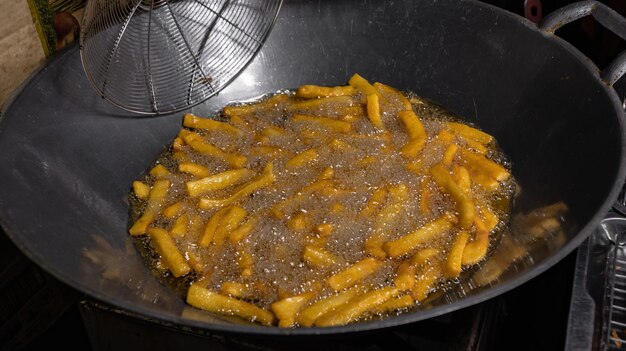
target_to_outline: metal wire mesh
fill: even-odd
[[[162,114],[171,113],[185,109],[208,99],[228,84],[250,61],[262,46],[277,16],[283,0],[89,0],[85,9],[81,28],[80,51],[83,67],[90,82],[102,97],[125,110],[143,114]]]
[[[604,345],[604,350],[626,350],[626,248],[622,242],[616,243],[615,250],[609,260],[608,268],[609,276],[613,279],[609,279],[606,300],[606,305],[607,323],[604,327],[605,338]],[[623,233],[619,233],[618,236],[623,237]]]

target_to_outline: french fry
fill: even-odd
[[[505,168],[495,162],[488,159],[484,156],[470,151],[462,149],[461,152],[461,156],[466,166],[470,172],[477,173],[481,173],[489,176],[493,178],[498,181],[503,181],[509,178],[510,174]]]
[[[209,176],[196,180],[189,181],[185,183],[185,188],[188,194],[193,197],[197,197],[213,191],[227,188],[240,182],[251,175],[254,172],[245,168],[239,168],[241,169],[230,170]]]
[[[229,242],[234,244],[239,242],[245,238],[255,227],[259,219],[252,217],[251,218],[231,232],[228,237]]]
[[[333,231],[334,230],[334,226],[330,223],[323,223],[314,227],[313,231],[322,237],[326,237],[330,235]]]
[[[153,222],[156,217],[155,213],[151,211],[147,211],[136,220],[129,230],[129,235],[135,236],[145,234],[147,230],[149,225]]]
[[[247,211],[240,206],[234,205],[224,214],[217,228],[213,237],[212,242],[215,246],[220,247],[222,246],[229,235],[231,233],[239,226],[247,214]]]
[[[430,261],[434,259],[439,253],[438,249],[432,248],[425,248],[420,250],[419,250],[412,256],[411,260],[411,264],[415,266],[421,266],[426,264]]]
[[[373,85],[376,89],[382,96],[386,95],[397,101],[401,105],[404,110],[412,110],[412,104],[401,92],[396,89],[392,87],[376,81]]]
[[[373,126],[379,129],[384,129],[384,127],[380,111],[379,95],[375,93],[373,94],[367,95],[366,102],[367,100],[367,114],[369,119]]]
[[[481,219],[475,218],[474,220],[475,236],[474,240],[467,243],[463,251],[462,256],[462,265],[469,265],[477,263],[481,261],[486,255],[489,245],[489,231],[484,224]]]
[[[463,190],[454,181],[448,171],[442,164],[437,164],[431,168],[430,172],[438,186],[448,193],[456,204],[459,215],[459,226],[463,229],[467,229],[472,225],[475,214],[474,207],[474,203],[470,196]]]
[[[392,241],[386,242],[383,246],[383,248],[388,255],[393,258],[402,256],[412,251],[420,245],[426,242],[428,242],[444,234],[452,228],[456,220],[455,216],[449,213],[446,213],[435,220],[424,225],[412,232]]]
[[[298,202],[314,193],[319,192],[325,189],[331,188],[333,184],[331,180],[327,179],[320,179],[322,180],[317,180],[295,192],[291,195],[282,201],[274,205],[271,210],[272,214],[277,218],[282,218],[284,215],[284,209],[288,206],[293,204],[297,204]]]
[[[494,139],[491,135],[472,127],[465,124],[454,122],[448,122],[446,125],[449,129],[458,134],[466,138],[477,141],[485,145],[489,144]]]
[[[334,311],[318,319],[315,323],[315,325],[324,327],[344,325],[356,320],[365,313],[395,297],[399,292],[398,288],[390,287],[383,287],[357,296],[352,299],[346,304]]]
[[[178,151],[182,150],[183,146],[185,145],[184,141],[181,137],[177,137],[173,140],[172,145],[172,149],[176,151]]]
[[[264,168],[263,172],[258,176],[247,184],[243,185],[230,196],[222,199],[216,199],[200,198],[198,206],[202,209],[209,209],[215,207],[225,206],[233,203],[244,197],[249,195],[260,189],[261,189],[270,185],[274,182],[276,178],[273,172],[273,165],[270,161]]]
[[[170,181],[166,179],[162,179],[160,180],[156,180],[152,186],[148,197],[145,211],[135,223],[131,227],[129,230],[130,235],[134,236],[146,234],[148,227],[154,220],[162,205],[166,198],[169,189],[171,185]]]
[[[416,281],[410,293],[413,298],[417,301],[420,302],[426,299],[433,288],[435,284],[441,277],[441,272],[440,263],[435,263],[425,266],[417,275]]]
[[[232,119],[235,116],[245,116],[253,114],[261,111],[266,109],[273,108],[288,101],[290,99],[289,95],[285,94],[277,94],[267,99],[265,99],[257,103],[241,105],[234,105],[228,106],[223,109],[224,114]]]
[[[243,298],[247,296],[249,292],[249,290],[246,284],[237,282],[228,281],[221,284],[221,291],[223,294],[238,298]]]
[[[329,87],[314,85],[302,85],[297,89],[296,93],[296,97],[303,98],[316,98],[336,96],[350,96],[355,94],[355,89],[351,86],[343,86]]]
[[[203,247],[207,247],[212,242],[216,232],[224,216],[231,208],[225,207],[219,210],[210,218],[205,227],[203,234],[199,243],[199,245]]]
[[[455,143],[449,145],[447,149],[445,150],[441,163],[446,166],[450,166],[452,163],[456,154],[458,147]]]
[[[370,310],[370,313],[375,314],[383,314],[411,307],[415,305],[415,301],[411,296],[407,294],[408,295],[402,295],[391,299],[381,304],[374,307]]]
[[[193,162],[183,162],[179,164],[178,168],[179,172],[186,173],[190,174],[197,177],[201,177],[201,178],[209,176],[211,173],[209,169],[208,168]]]
[[[313,326],[316,321],[321,317],[333,312],[336,309],[344,305],[358,294],[358,289],[348,289],[317,301],[301,310],[296,319],[297,323],[302,326],[308,327]]]
[[[278,327],[292,327],[296,322],[296,318],[298,313],[305,304],[316,295],[312,292],[308,292],[301,294],[284,298],[271,304],[271,309],[279,320]]]
[[[387,189],[383,187],[376,189],[368,201],[365,207],[361,210],[360,215],[364,217],[371,217],[382,205],[384,201],[387,196]]]
[[[299,168],[312,163],[316,161],[319,155],[317,150],[313,148],[314,149],[309,149],[302,152],[298,154],[286,162],[286,168],[289,169]]]
[[[273,324],[275,320],[274,315],[269,311],[263,309],[251,303],[217,293],[201,287],[196,284],[192,284],[189,288],[187,292],[186,302],[191,306],[211,312],[221,314],[238,316],[248,320],[269,326]]]
[[[383,248],[383,244],[387,239],[390,228],[393,227],[400,216],[404,207],[404,204],[408,198],[408,188],[403,184],[391,186],[389,189],[390,197],[388,204],[382,208],[376,217],[372,232],[365,242],[364,246],[367,253],[382,260],[387,255]]]
[[[296,232],[302,232],[307,231],[312,227],[310,217],[307,213],[299,212],[288,219],[287,223],[287,227],[292,230]]]
[[[183,202],[179,201],[165,208],[162,213],[165,218],[172,219],[176,217],[184,207],[184,206]]]
[[[337,264],[338,260],[335,256],[326,250],[312,245],[308,245],[304,247],[303,256],[303,260],[309,265],[316,268],[323,268],[332,266]]]
[[[426,142],[427,135],[422,123],[412,110],[406,110],[398,112],[398,117],[402,122],[407,132],[410,141],[401,148],[401,153],[408,158],[415,158],[422,150]]]
[[[358,74],[354,74],[349,80],[349,85],[361,92],[362,96],[365,97],[372,95],[379,95],[378,90],[372,85],[364,78]]]
[[[237,136],[242,132],[230,124],[211,119],[206,118],[202,118],[189,113],[184,115],[183,124],[186,127],[194,129],[198,129],[212,131],[221,131]]]
[[[448,256],[443,265],[442,270],[443,276],[447,278],[455,278],[460,274],[462,265],[462,261],[464,254],[464,250],[467,244],[469,236],[468,232],[464,230],[460,230],[453,242],[452,246],[449,251]]]
[[[470,196],[471,196],[471,177],[468,170],[465,167],[455,164],[452,168],[453,177],[459,188]]]
[[[214,157],[231,165],[238,168],[243,167],[247,160],[245,156],[239,154],[227,152],[207,142],[198,134],[192,132],[185,135],[183,138],[186,143],[190,148],[199,153],[207,156]]]
[[[150,191],[150,186],[140,181],[134,181],[133,184],[133,191],[137,198],[144,200],[148,198]]]
[[[303,122],[313,124],[324,128],[331,132],[346,133],[351,132],[353,128],[351,123],[344,121],[326,117],[311,116],[299,114],[295,114],[291,117],[293,121]]]
[[[240,251],[241,253],[237,261],[238,266],[241,271],[241,276],[244,278],[249,278],[252,276],[253,272],[253,268],[254,260],[252,255],[246,251]]]
[[[411,263],[412,262],[402,262],[396,271],[396,275],[393,280],[394,286],[402,291],[405,291],[411,289],[415,283],[415,269]]]
[[[153,177],[157,179],[163,179],[171,175],[171,173],[166,167],[161,164],[159,164],[155,166],[149,171],[149,174]]]
[[[328,285],[334,290],[338,291],[351,286],[368,276],[372,274],[382,266],[382,262],[374,258],[365,258],[360,261],[337,273],[331,276],[327,280]]]
[[[190,220],[188,214],[184,213],[178,217],[174,223],[174,224],[171,230],[170,229],[170,234],[174,237],[180,237],[185,236],[187,232],[187,228]]]
[[[164,264],[170,271],[174,277],[180,277],[185,275],[191,271],[190,267],[167,231],[161,228],[151,227],[146,230],[151,239],[151,242],[155,250],[161,257]]]

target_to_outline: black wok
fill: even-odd
[[[519,258],[501,267],[502,274],[480,284],[471,284],[472,276],[466,282],[432,299],[428,305],[399,316],[327,329],[279,329],[246,324],[193,309],[151,273],[142,260],[127,232],[128,206],[126,198],[132,181],[139,177],[180,128],[182,114],[145,118],[125,114],[96,95],[83,74],[77,46],[58,54],[30,79],[4,108],[0,122],[0,223],[10,238],[31,259],[55,277],[94,298],[148,318],[204,330],[271,335],[333,334],[377,329],[422,320],[478,303],[514,288],[545,271],[577,247],[602,219],[616,198],[624,179],[624,126],[621,102],[610,85],[622,75],[623,56],[603,74],[574,48],[550,32],[566,22],[591,12],[615,31],[625,28],[623,19],[594,3],[583,3],[544,23],[544,30],[518,16],[476,1],[318,1],[286,0],[264,48],[241,75],[220,94],[190,110],[199,115],[210,115],[226,103],[308,83],[331,85],[344,84],[353,73],[419,94],[450,109],[495,136],[512,161],[512,171],[522,188],[512,210],[514,219],[560,201],[569,209],[562,215],[558,235],[534,241],[523,239],[528,229],[522,220],[506,235],[522,245],[525,251],[501,252],[501,257]]]

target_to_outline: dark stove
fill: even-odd
[[[95,300],[58,281],[23,256],[4,234],[0,232],[0,349],[37,350],[56,348],[87,350],[224,350],[256,350],[277,351],[297,349],[301,351],[318,350],[542,350],[587,349],[585,340],[595,337],[597,346],[606,333],[610,344],[603,344],[602,349],[619,347],[621,338],[611,339],[611,329],[603,329],[601,316],[606,314],[606,279],[588,295],[589,284],[598,280],[586,279],[595,274],[594,270],[581,272],[584,268],[602,270],[606,275],[610,255],[603,255],[594,238],[590,238],[580,247],[544,273],[511,291],[479,304],[431,319],[384,330],[330,337],[275,339],[224,334],[209,334],[164,324],[131,314]],[[624,43],[594,22],[585,20],[568,25],[557,33],[582,51],[602,68],[624,48]],[[523,16],[525,12],[524,5],[541,4],[530,14],[535,16],[548,13],[573,1],[559,0],[527,1],[489,0],[487,2]],[[626,1],[606,1],[604,2],[626,16]],[[591,312],[579,304],[582,295],[591,300]],[[620,81],[615,87],[622,98],[626,90],[626,83]],[[593,265],[589,264],[589,252],[600,252]]]

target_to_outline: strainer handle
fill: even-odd
[[[547,33],[554,34],[555,31],[564,25],[584,17],[591,15],[599,23],[609,30],[626,41],[626,19],[617,12],[604,4],[594,0],[575,2],[565,6],[551,13],[542,20],[539,25],[539,29]],[[600,72],[600,76],[603,81],[611,86],[623,76],[626,71],[626,51],[624,51],[608,65],[605,69]]]

